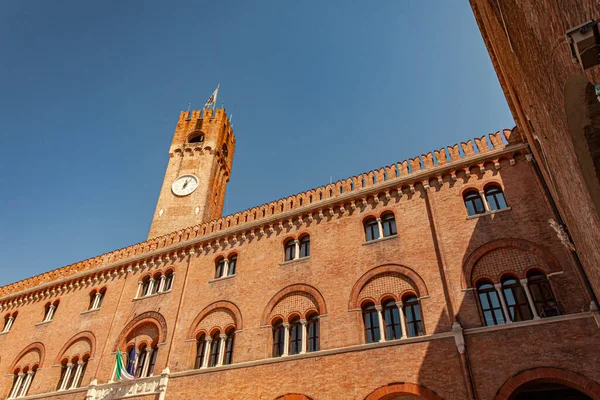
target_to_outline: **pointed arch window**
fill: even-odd
[[[362,312],[365,331],[365,339],[366,343],[374,343],[380,341],[380,333],[378,315],[377,311],[373,303],[366,303],[362,308]]]
[[[478,214],[482,214],[486,212],[481,196],[477,191],[473,190],[469,190],[463,194],[464,202],[469,216],[473,216]]]
[[[487,202],[491,211],[494,211],[506,208],[508,207],[506,202],[504,196],[503,192],[500,186],[493,184],[486,186],[485,191],[484,191]]]
[[[509,311],[511,320],[515,322],[529,320],[533,318],[529,303],[523,288],[518,280],[512,277],[506,277],[502,279],[502,288],[507,307]]]
[[[407,330],[408,337],[413,337],[417,336],[424,335],[423,323],[422,319],[421,308],[418,300],[416,296],[412,295],[405,298],[403,302],[404,306],[404,312],[406,320]]]
[[[533,302],[539,316],[543,318],[547,317],[560,315],[560,311],[551,287],[545,274],[538,271],[531,271],[527,276],[528,285],[533,299]]]
[[[505,318],[497,291],[492,283],[487,281],[483,281],[477,284],[477,292],[486,327],[505,323]]]
[[[398,307],[394,300],[388,300],[383,303],[383,313],[385,325],[386,340],[391,340],[400,339],[402,336],[400,321],[400,316]]]

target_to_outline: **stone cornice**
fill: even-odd
[[[438,182],[442,182],[442,175],[450,174],[452,180],[456,180],[456,171],[464,170],[468,177],[471,167],[485,168],[484,163],[494,160],[495,169],[499,168],[498,158],[509,158],[514,165],[513,154],[529,150],[524,142],[508,145],[498,145],[496,137],[494,149],[490,150],[478,144],[481,152],[474,154],[469,140],[470,154],[449,162],[443,161],[434,166],[432,157],[422,170],[414,164],[415,169],[399,176],[368,184],[363,187],[346,191],[341,189],[334,196],[261,217],[226,228],[222,228],[224,221],[230,223],[231,219],[260,210],[264,211],[266,207],[283,204],[281,200],[223,217],[216,221],[212,221],[140,243],[20,281],[0,288],[0,310],[6,308],[9,299],[25,296],[25,300],[19,298],[19,304],[33,299],[29,296],[35,292],[42,292],[54,287],[59,287],[59,293],[65,289],[60,286],[94,274],[103,274],[108,271],[109,276],[123,275],[125,268],[135,266],[137,271],[141,263],[161,264],[165,255],[167,260],[192,253],[196,250],[207,250],[246,240],[248,234],[252,237],[270,234],[282,229],[284,224],[291,226],[305,223],[305,216],[310,223],[315,218],[323,219],[337,214],[344,215],[348,206],[354,209],[360,206],[355,203],[357,199],[366,205],[368,197],[378,204],[380,195],[384,194],[389,199],[393,190],[401,198],[404,188],[414,194],[416,185],[428,189],[431,179],[437,178]],[[205,230],[210,227],[213,233],[200,233],[201,229]],[[461,143],[466,153],[468,149],[465,143]],[[301,195],[287,197],[292,200]],[[334,187],[328,185],[323,188]],[[51,279],[54,274],[57,278]]]

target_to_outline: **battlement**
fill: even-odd
[[[193,110],[181,111],[174,134],[172,145],[178,145],[185,142],[191,132],[198,131],[202,131],[205,133],[212,133],[215,139],[219,138],[224,134],[229,134],[229,141],[234,144],[236,141],[235,136],[225,109],[216,109],[214,113],[212,109],[204,110]]]
[[[429,185],[429,179],[436,179],[440,181],[443,173],[455,179],[456,170],[463,169],[469,177],[471,165],[481,168],[499,168],[498,159],[507,157],[513,164],[512,153],[504,150],[513,147],[523,148],[522,139],[516,128],[512,130],[508,129],[463,142],[449,146],[412,158],[315,188],[201,224],[196,225],[111,252],[50,271],[7,285],[0,287],[0,297],[27,290],[72,276],[77,276],[93,270],[153,254],[164,248],[166,252],[172,246],[189,242],[190,247],[203,238],[227,231],[248,229],[253,235],[255,228],[250,226],[263,223],[271,229],[277,218],[288,218],[288,223],[293,223],[290,215],[301,209],[306,210],[312,206],[327,208],[338,198],[349,198],[354,193],[361,197],[372,188],[376,192],[381,188],[382,193],[389,196],[390,187],[400,190],[405,187],[414,192],[414,183]],[[217,117],[226,118],[225,110],[217,110]],[[188,112],[182,112],[183,119],[187,121]],[[193,111],[192,116],[199,115],[199,111]],[[204,119],[212,117],[205,115]]]

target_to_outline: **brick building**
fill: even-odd
[[[63,399],[353,399],[377,400],[550,399],[600,399],[599,333],[600,318],[572,252],[548,221],[557,219],[543,181],[518,130],[506,130],[432,152],[231,215],[220,217],[236,140],[224,110],[181,112],[169,153],[170,159],[147,241],[0,287],[0,309],[4,327],[0,337],[0,398]],[[117,379],[126,373],[115,368],[118,355],[136,380]]]

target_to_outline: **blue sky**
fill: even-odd
[[[305,190],[340,179],[514,125],[467,0],[395,0],[368,2],[343,0],[314,2],[248,1],[206,2],[148,1],[130,2],[30,1],[0,2],[0,143],[3,155],[0,161],[0,240],[2,251],[0,286],[146,239],[167,162],[169,145],[180,110],[201,107],[220,81],[219,100],[232,115],[237,147],[225,205],[227,214]]]

